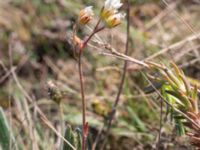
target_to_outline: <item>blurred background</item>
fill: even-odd
[[[5,114],[10,130],[15,141],[11,146],[11,150],[17,147],[21,149],[44,149],[52,150],[59,149],[60,141],[54,132],[40,120],[36,109],[36,105],[38,106],[56,129],[61,132],[59,116],[59,107],[48,94],[48,86],[47,82],[50,80],[55,83],[58,89],[62,91],[62,103],[64,115],[63,117],[66,125],[71,125],[73,129],[82,125],[81,110],[81,104],[79,78],[77,61],[73,54],[73,49],[70,40],[73,25],[76,21],[80,10],[89,5],[94,6],[95,17],[88,27],[81,27],[77,34],[82,38],[88,35],[98,19],[98,15],[104,3],[104,0],[9,0],[0,0],[0,106]],[[200,75],[200,0],[130,0],[130,33],[129,56],[142,60],[146,59],[167,64],[171,61],[175,62],[185,73],[190,79],[199,85]],[[105,149],[118,150],[147,149],[155,149],[158,140],[158,136],[160,125],[160,104],[157,94],[145,93],[144,88],[149,85],[145,78],[146,70],[138,70],[138,67],[128,62],[128,71],[117,111]],[[93,142],[104,124],[109,111],[112,105],[115,100],[122,73],[123,61],[116,58],[102,55],[103,49],[95,45],[93,40],[83,52],[83,68],[87,106],[87,121],[89,122],[91,138]],[[162,124],[160,149],[193,149],[188,146],[188,141],[186,137],[179,137],[175,132],[173,123],[168,116],[164,112]],[[120,25],[110,30],[106,29],[98,34],[100,39],[112,45],[118,51],[123,53],[125,49],[126,37],[126,18]],[[127,4],[125,0],[124,4],[120,11],[126,12]],[[102,139],[100,137],[96,150],[101,146]]]

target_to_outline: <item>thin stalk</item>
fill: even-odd
[[[101,19],[99,19],[93,31],[89,36],[84,42],[82,47],[79,52],[78,61],[79,74],[80,80],[81,93],[82,107],[82,150],[85,150],[86,146],[86,143],[87,133],[85,133],[86,121],[86,104],[85,100],[84,85],[83,80],[82,65],[81,61],[82,51],[87,45],[87,44],[95,34],[99,32],[105,28],[104,26],[100,27],[99,26],[99,25],[101,21]]]
[[[162,122],[163,114],[163,101],[161,97],[160,100],[160,122],[159,133],[158,138],[157,149],[159,149],[161,138]]]
[[[110,129],[114,115],[115,115],[116,109],[118,105],[120,98],[120,96],[122,92],[125,79],[126,75],[127,65],[127,61],[125,61],[123,68],[123,72],[120,84],[119,86],[117,95],[114,103],[112,109],[110,116],[108,117],[109,121],[108,119],[108,124],[106,133],[106,137],[104,139],[101,149],[104,149],[105,143],[110,131]],[[127,55],[128,53],[129,45],[130,29],[130,7],[129,0],[127,0],[127,28],[126,41],[125,50],[124,54]]]
[[[121,93],[122,93],[124,83],[126,75],[127,63],[127,61],[125,61],[123,68],[123,72],[121,80],[119,87],[119,88],[116,99],[113,106],[113,110],[115,110],[119,102]],[[130,29],[130,23],[129,19],[130,17],[130,13],[129,0],[127,0],[127,33],[126,42],[125,53],[123,54],[127,55],[128,53],[129,45]],[[113,116],[110,118],[110,122],[112,122]]]
[[[84,49],[91,38],[97,33],[104,29],[106,27],[103,26],[99,28],[96,28],[99,26],[96,26],[93,31],[85,41],[83,45],[82,49]],[[97,24],[98,24],[98,23],[97,22]]]
[[[9,90],[9,95],[8,99],[9,103],[8,101],[9,111],[9,118],[10,130],[11,128],[9,135],[9,149],[11,149],[12,145],[11,140],[12,142],[11,137],[12,132],[11,134],[12,128],[12,113],[11,100],[12,96],[11,93],[12,79],[9,75],[9,80],[8,84]],[[9,56],[9,64],[10,70],[14,68],[12,68],[13,66],[13,62],[12,49],[12,45],[11,47],[12,40],[10,40],[8,51],[9,50],[8,52]]]
[[[59,105],[59,113],[60,117],[61,131],[61,135],[65,134],[64,133],[65,124],[64,119],[64,114],[62,105],[62,101]],[[63,147],[62,137],[61,140],[61,147]]]
[[[83,78],[82,67],[81,58],[82,54],[80,52],[78,62],[79,74],[80,80],[81,92],[82,108],[82,150],[85,150],[86,139],[86,135],[84,133],[84,127],[86,124],[86,109],[85,98],[84,87]]]

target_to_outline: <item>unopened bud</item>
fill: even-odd
[[[60,104],[61,100],[63,99],[63,95],[61,89],[60,91],[54,82],[50,80],[50,81],[47,82],[48,90],[49,95],[52,100],[58,104]]]
[[[92,18],[92,17],[94,14],[92,8],[92,6],[89,6],[80,11],[79,16],[79,23],[83,25],[87,24]]]
[[[83,42],[78,36],[74,35],[73,35],[71,39],[74,46],[77,51],[81,50],[83,46]]]

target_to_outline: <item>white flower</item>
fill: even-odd
[[[101,12],[101,18],[104,20],[111,16],[112,15],[113,15],[118,12],[118,9],[124,4],[120,3],[120,0],[106,0],[103,8]]]
[[[120,1],[121,0],[106,0],[103,8],[102,9],[101,14],[101,18],[105,23],[107,26],[107,27],[111,28],[116,26],[121,23],[121,19],[125,17],[125,15],[120,13],[118,13],[118,9],[123,5]]]
[[[84,9],[86,15],[90,16],[94,16],[93,7],[94,6],[89,6]]]
[[[93,9],[92,11],[93,6],[89,6],[80,11],[79,16],[79,22],[84,25],[88,23],[92,18],[93,15],[94,17]]]
[[[107,9],[112,10],[116,12],[117,12],[119,8],[124,4],[120,3],[120,0],[106,0],[104,5],[104,9]]]

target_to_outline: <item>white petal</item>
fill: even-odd
[[[126,17],[126,13],[121,13],[121,19],[122,19]]]
[[[123,19],[126,15],[125,13],[121,14],[123,13],[117,13],[117,14],[110,16],[113,18],[115,18],[119,20]]]
[[[114,9],[112,10],[119,9],[122,5],[122,3],[120,3],[120,0],[106,0],[104,5],[105,9]]]
[[[109,9],[112,5],[112,0],[106,0],[104,6],[105,8]]]
[[[84,9],[84,10],[87,15],[92,16],[94,15],[93,10],[93,8],[92,10],[93,6],[89,6]]]
[[[114,4],[113,7],[114,9],[118,9],[124,4],[120,3],[116,4],[118,3]]]
[[[112,7],[115,9],[119,9],[122,5],[122,3],[120,3],[120,0],[113,0],[112,3]]]

